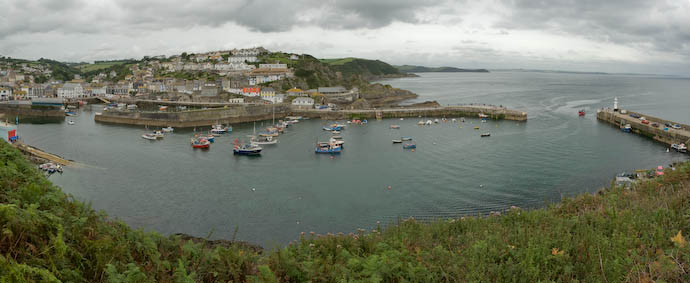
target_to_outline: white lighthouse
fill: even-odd
[[[614,112],[618,112],[618,100],[616,96],[614,99],[614,103],[613,110]]]

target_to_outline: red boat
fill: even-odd
[[[578,116],[583,117],[581,116],[585,116],[585,111],[584,110],[580,110],[579,112],[578,110]]]
[[[208,139],[201,137],[203,138],[192,138],[191,140],[191,144],[193,148],[197,148],[206,149],[210,148],[210,141],[208,141]]]

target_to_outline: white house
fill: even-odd
[[[313,107],[314,103],[314,99],[310,97],[298,97],[292,100],[292,105],[295,106],[305,106],[310,108]]]
[[[228,62],[231,63],[239,63],[250,62],[254,62],[258,61],[257,57],[255,56],[232,56],[228,58]]]
[[[81,84],[68,82],[69,83],[65,83],[62,87],[58,88],[57,93],[59,98],[72,98],[83,97],[84,95],[84,90]]]
[[[295,54],[292,54],[289,59],[292,60],[298,60],[299,58],[299,56]]]
[[[12,89],[7,87],[0,87],[0,100],[8,100],[12,95]]]
[[[287,69],[287,64],[259,64],[259,68],[272,69]]]

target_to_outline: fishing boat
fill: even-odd
[[[340,154],[342,151],[342,147],[338,145],[327,142],[318,142],[315,149],[315,153],[318,154]]]
[[[334,134],[339,134],[342,132],[335,130],[330,133]]]
[[[210,148],[210,141],[208,141],[208,139],[204,137],[198,137],[194,136],[196,137],[191,138],[191,144],[193,148],[208,149]]]
[[[586,112],[585,114],[585,110],[579,110],[578,112],[578,116],[581,117],[585,116]]]
[[[687,146],[683,143],[679,144],[673,144],[672,143],[671,148],[677,151],[682,153],[686,153],[687,151]]]
[[[481,128],[478,126],[474,126],[474,130],[478,130]]]
[[[204,136],[210,143],[214,143],[215,140],[215,136],[212,134],[206,134],[208,135]]]
[[[343,147],[344,145],[344,141],[342,137],[343,136],[332,136],[329,141],[330,143]]]
[[[416,124],[420,125],[424,125],[424,121],[422,120],[421,120]]]
[[[39,169],[40,169],[50,174],[57,173],[62,173],[63,171],[62,167],[58,164],[57,164],[50,162],[48,163],[46,163],[39,165]]]
[[[632,128],[630,124],[627,124],[625,125],[620,129],[624,132],[629,133],[632,131]]]
[[[415,149],[416,147],[416,143],[411,143],[407,144],[403,144],[403,149]]]
[[[169,126],[161,129],[163,130],[161,131],[168,133],[173,132],[174,130],[174,128]]]
[[[439,119],[435,119],[434,122],[435,123],[439,123]]]
[[[154,134],[150,133],[145,133],[147,134],[143,134],[141,137],[148,140],[157,140],[157,138]]]
[[[339,131],[343,129],[341,126],[338,125],[336,126],[323,127],[323,130],[328,131]]]
[[[70,125],[75,125],[75,122],[71,120],[70,119],[67,123]]]
[[[163,139],[164,137],[164,133],[161,131],[153,131],[151,134],[158,139]]]
[[[400,129],[400,126],[398,125],[391,125],[390,128],[393,129]]]
[[[242,144],[236,143],[233,149],[233,154],[236,155],[241,155],[256,156],[261,155],[262,148],[256,144]]]
[[[278,139],[274,139],[273,137],[269,136],[260,136],[258,137],[252,136],[250,140],[252,144],[261,145],[267,145],[276,144],[278,143]]]
[[[212,126],[211,132],[214,133],[219,134],[223,134],[232,132],[232,128],[230,127],[224,127],[223,125],[219,124]]]
[[[431,120],[427,120],[425,124],[426,125],[432,125],[433,123],[433,121]]]
[[[491,134],[487,132],[488,133],[483,133],[479,136],[482,137],[490,137]]]
[[[487,119],[486,118],[482,118],[481,121],[482,123],[486,123],[487,121]]]
[[[407,136],[405,137],[401,137],[401,140],[404,141],[408,141],[412,140],[412,137]]]
[[[361,121],[362,124],[366,124],[369,122],[365,119]]]
[[[393,139],[392,142],[393,144],[402,143],[402,140],[400,139]]]

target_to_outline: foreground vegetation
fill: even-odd
[[[606,282],[629,281],[689,281],[690,247],[684,237],[690,230],[690,164],[683,164],[674,171],[667,170],[665,177],[638,183],[629,189],[613,187],[595,195],[582,195],[542,209],[532,210],[510,209],[500,214],[423,223],[409,219],[388,227],[342,235],[324,235],[304,234],[298,240],[283,248],[262,253],[240,244],[217,245],[206,242],[185,241],[178,236],[167,237],[130,228],[125,224],[114,221],[66,195],[48,181],[12,147],[0,141],[0,282],[32,281],[37,282],[196,282],[259,281],[263,282],[400,281],[430,282],[443,281],[591,281]]]

